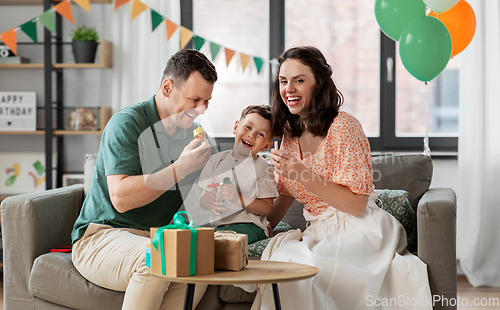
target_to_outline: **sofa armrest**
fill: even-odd
[[[71,244],[70,235],[83,201],[83,184],[71,186],[34,193],[11,196],[2,201],[1,208],[1,224],[3,241],[4,285],[4,304],[6,309],[26,309],[26,302],[32,303],[32,297],[28,290],[29,279],[32,266],[35,258],[53,248]]]
[[[428,190],[419,201],[417,211],[418,251],[418,255],[422,261],[426,263],[428,267],[429,278],[432,295],[443,299],[443,297],[449,299],[457,297],[457,277],[456,254],[456,194],[451,188],[437,188]],[[437,302],[434,309],[442,309],[451,307],[444,307],[445,303]]]

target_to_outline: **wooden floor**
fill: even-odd
[[[465,277],[466,276],[458,276],[458,297],[457,301],[459,302],[458,306],[458,310],[479,310],[500,309],[500,288],[483,287],[475,288],[470,285]],[[3,310],[3,276],[0,271],[1,278],[0,285],[0,310]],[[475,302],[478,305],[474,305]]]
[[[458,279],[457,291],[458,295],[457,301],[459,302],[458,306],[458,310],[477,310],[496,309],[500,309],[500,287],[493,288],[491,287],[481,287],[475,288],[470,285],[465,276],[459,276]]]

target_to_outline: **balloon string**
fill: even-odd
[[[427,81],[425,83],[425,97],[426,103],[425,107],[426,113],[426,130],[423,142],[424,142],[424,145],[423,154],[429,156],[431,155],[431,152],[429,144],[429,99],[428,97],[429,93]]]

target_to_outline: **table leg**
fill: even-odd
[[[195,284],[191,283],[188,283],[186,286],[186,290],[184,306],[184,310],[192,310],[193,308],[193,303],[195,287]]]
[[[274,301],[275,303],[275,309],[277,310],[281,310],[281,306],[279,294],[278,287],[277,283],[273,283],[272,285]]]

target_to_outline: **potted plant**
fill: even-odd
[[[71,31],[72,39],[72,48],[76,64],[77,63],[94,63],[95,57],[99,36],[95,28],[89,27],[83,25]]]

